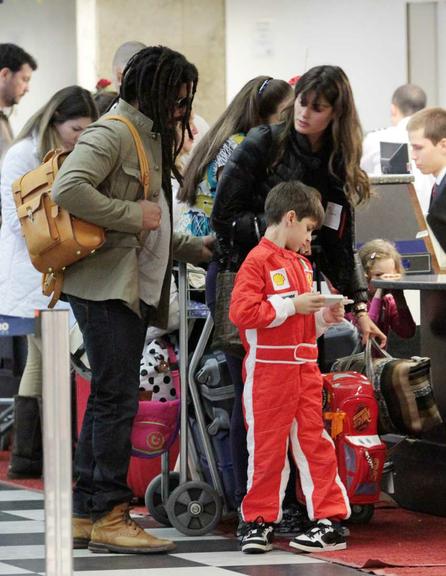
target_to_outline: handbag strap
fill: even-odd
[[[133,138],[137,153],[140,170],[140,181],[144,191],[144,199],[148,201],[150,192],[150,173],[148,159],[140,135],[131,121],[123,115],[108,115],[105,119],[116,120],[122,122],[127,126]]]
[[[374,382],[375,374],[375,370],[373,361],[372,350],[374,349],[380,353],[383,358],[394,359],[385,349],[381,348],[375,339],[369,336],[364,351],[364,360],[366,368],[366,375],[368,379],[372,382]]]
[[[354,361],[358,359],[358,354],[363,353],[364,357],[364,364],[366,368],[366,375],[372,382],[375,375],[372,352],[373,347],[385,358],[391,359],[393,358],[387,351],[382,349],[374,338],[369,338],[363,350],[361,350],[362,346],[361,340],[359,340],[351,354],[346,361],[344,369],[346,371],[350,370]],[[345,318],[343,322],[349,322]]]

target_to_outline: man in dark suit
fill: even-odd
[[[435,179],[430,200],[428,213],[426,219],[441,247],[446,251],[446,109],[435,107],[422,110],[413,115],[407,126],[412,152],[412,157],[417,167],[424,174],[432,174]]]

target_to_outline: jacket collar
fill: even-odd
[[[279,246],[270,240],[264,237],[262,237],[259,243],[265,246],[269,249],[280,254],[286,258],[293,260],[294,259],[299,256],[297,254],[290,250]]]
[[[117,114],[122,114],[126,116],[137,126],[143,130],[151,132],[153,125],[153,120],[146,116],[136,108],[128,103],[124,100],[120,98],[117,104],[110,112]]]

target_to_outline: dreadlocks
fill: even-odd
[[[136,53],[129,61],[123,73],[123,78],[120,90],[120,97],[128,103],[136,102],[140,111],[153,121],[153,130],[161,135],[162,147],[162,179],[163,187],[166,192],[171,192],[171,173],[181,182],[181,177],[174,163],[184,141],[184,133],[186,129],[190,132],[189,122],[192,104],[198,81],[198,72],[195,66],[187,61],[183,55],[166,47],[156,46],[143,49]],[[182,84],[187,84],[191,89],[180,121],[181,125],[181,139],[176,138],[175,122],[173,117],[180,88]]]

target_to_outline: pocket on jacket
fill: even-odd
[[[131,164],[123,163],[121,167],[123,172],[123,180],[122,195],[123,199],[130,200],[135,200],[143,198],[143,189],[140,180],[140,173],[139,168]]]

